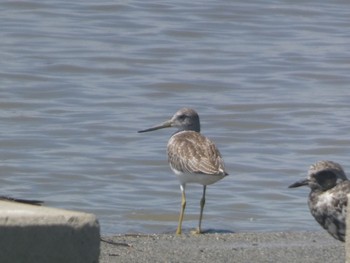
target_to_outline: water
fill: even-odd
[[[50,206],[95,213],[100,219],[102,234],[135,232],[150,233],[175,232],[180,206],[180,188],[166,161],[166,143],[173,130],[164,130],[138,135],[136,131],[169,119],[182,106],[192,107],[200,113],[203,133],[217,144],[223,156],[230,176],[208,187],[203,228],[215,231],[283,231],[320,229],[309,213],[306,203],[308,189],[287,189],[288,185],[305,176],[309,165],[320,159],[338,161],[350,172],[348,158],[350,151],[349,129],[350,69],[350,9],[347,1],[310,1],[306,3],[297,1],[203,1],[199,2],[177,1],[73,1],[5,1],[0,4],[0,134],[1,185],[3,194],[15,197],[40,199]],[[197,225],[201,186],[187,185],[188,202],[184,224],[186,232]]]

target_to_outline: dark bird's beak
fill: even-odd
[[[159,125],[155,126],[154,127],[143,130],[138,131],[138,133],[142,133],[156,130],[164,128],[167,128],[172,127],[172,123],[169,119],[169,121],[167,121]]]
[[[304,179],[300,180],[294,183],[287,187],[290,188],[294,188],[302,186],[305,186],[309,184],[309,180],[307,179]]]

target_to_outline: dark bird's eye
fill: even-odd
[[[317,182],[321,187],[325,189],[329,189],[336,185],[337,175],[330,171],[322,171],[318,173],[317,173],[315,177]]]
[[[180,114],[178,118],[181,120],[184,120],[186,117],[186,115],[184,114],[181,115]]]

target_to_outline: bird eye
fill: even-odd
[[[185,114],[181,114],[181,116],[180,114],[178,118],[181,120],[183,120],[187,117],[186,116]]]
[[[315,176],[315,178],[318,184],[323,188],[327,190],[335,186],[336,185],[337,175],[331,171],[329,171],[325,170],[325,171],[318,172]]]

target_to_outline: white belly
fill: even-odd
[[[180,182],[180,184],[195,183],[203,185],[208,185],[212,184],[216,182],[224,177],[224,175],[217,175],[197,174],[183,173],[171,167],[172,170],[175,174]]]

